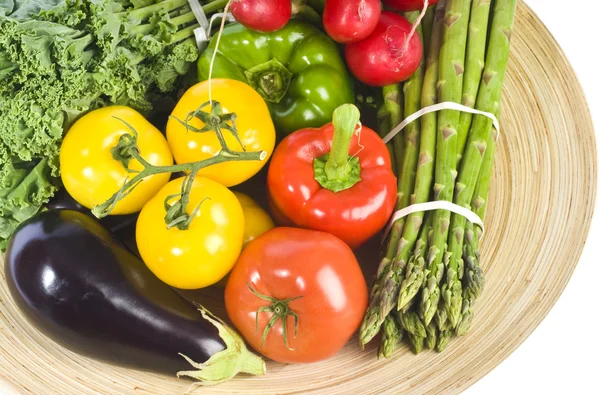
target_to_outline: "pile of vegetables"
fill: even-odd
[[[275,125],[282,136],[304,127],[320,127],[331,120],[334,109],[345,103],[354,102],[353,83],[337,47],[327,35],[307,22],[292,20],[281,29],[271,33],[261,33],[247,28],[240,24],[227,25],[221,34],[212,72],[212,78],[228,78],[238,80],[248,84],[258,91],[268,105]],[[213,39],[207,49],[200,56],[198,63],[198,76],[200,81],[207,80],[217,41]]]
[[[498,132],[489,116],[451,109],[425,113],[403,128],[398,126],[404,118],[437,103],[452,102],[499,117],[502,86],[507,64],[516,0],[393,0],[373,1],[212,0],[201,2],[205,14],[231,11],[237,22],[218,17],[207,45],[198,45],[196,16],[187,0],[59,0],[23,2],[0,1],[0,247],[6,247],[5,276],[14,300],[30,322],[56,342],[77,352],[112,363],[198,379],[205,384],[217,384],[241,373],[265,375],[266,363],[245,345],[267,358],[284,363],[314,362],[334,356],[358,330],[361,347],[382,333],[379,357],[389,357],[405,336],[417,353],[425,347],[443,351],[452,335],[464,335],[472,323],[474,305],[485,284],[478,246],[483,229],[447,206],[398,217],[397,210],[430,201],[449,201],[484,218]],[[235,330],[194,301],[191,305],[184,291],[224,286],[224,305]],[[370,293],[361,266],[372,265],[382,256]],[[384,251],[373,251],[374,240],[384,237]]]
[[[81,212],[69,210],[50,210],[42,213],[25,222],[12,239],[6,257],[5,272],[9,288],[18,307],[36,327],[59,344],[79,353],[124,366],[170,374],[176,373],[200,379],[207,383],[217,383],[235,376],[239,372],[264,375],[266,368],[263,360],[248,350],[243,341],[237,334],[204,309],[197,310],[185,301],[172,289],[155,277],[139,258],[133,254],[92,218]],[[193,361],[197,371],[192,371],[188,361]]]
[[[20,222],[35,214],[60,186],[58,158],[60,142],[64,133],[78,116],[90,110],[112,104],[130,106],[146,115],[172,92],[182,88],[181,77],[189,71],[198,55],[192,30],[199,26],[186,0],[133,0],[61,0],[16,2],[0,1],[0,249],[4,249],[8,238]],[[213,0],[202,7],[206,13],[214,12],[226,4],[227,0]]]

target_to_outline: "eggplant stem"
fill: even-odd
[[[226,345],[226,349],[215,354],[204,363],[198,363],[181,353],[179,354],[197,370],[181,371],[177,373],[177,377],[185,376],[199,380],[199,385],[215,385],[226,381],[234,377],[239,373],[245,373],[253,375],[264,375],[266,372],[266,365],[263,359],[248,350],[243,340],[237,333],[218,318],[209,312],[200,305],[199,310],[204,318],[215,326],[218,330],[219,335]]]

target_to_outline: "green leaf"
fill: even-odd
[[[25,20],[37,14],[43,10],[48,10],[53,8],[64,2],[64,0],[0,0],[0,16],[4,11],[5,15],[18,20]]]
[[[0,249],[4,249],[7,240],[12,234],[20,223],[37,213],[40,209],[56,191],[57,186],[51,175],[51,168],[46,158],[36,164],[19,162],[6,164],[0,176]]]

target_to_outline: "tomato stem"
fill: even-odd
[[[181,193],[167,197],[165,201],[165,208],[167,212],[164,220],[168,227],[176,227],[181,230],[186,230],[201,206],[196,207],[191,214],[187,214],[187,206],[194,178],[201,169],[213,165],[230,161],[247,161],[264,160],[267,155],[266,151],[247,152],[240,139],[235,125],[236,115],[232,113],[222,114],[220,102],[214,101],[210,112],[204,111],[205,107],[210,106],[209,102],[203,103],[197,110],[190,112],[184,121],[174,118],[185,126],[188,131],[198,133],[215,132],[222,148],[215,156],[201,161],[165,166],[155,166],[144,159],[137,144],[137,132],[130,124],[120,118],[116,118],[125,124],[131,133],[121,136],[116,146],[110,149],[114,159],[122,163],[128,172],[137,174],[133,177],[126,180],[122,187],[105,202],[92,208],[92,212],[98,219],[109,215],[117,203],[135,189],[145,178],[156,174],[182,172],[188,172],[187,178],[183,183]],[[241,147],[241,151],[235,151],[229,148],[223,135],[223,129],[228,130],[234,136]],[[128,166],[132,159],[138,161],[144,168],[140,171],[131,170]],[[188,124],[195,117],[206,125],[200,129]]]
[[[297,336],[299,320],[298,316],[294,311],[289,308],[289,303],[294,300],[302,298],[302,296],[281,300],[260,293],[253,288],[250,283],[246,283],[250,291],[256,296],[263,300],[270,302],[270,305],[261,306],[256,313],[256,330],[258,333],[258,318],[260,313],[267,312],[273,313],[271,317],[264,329],[260,348],[262,348],[269,332],[275,325],[278,320],[281,320],[284,344],[290,350],[294,350],[288,346],[287,331],[287,316],[293,316],[295,324],[294,329],[294,338]]]
[[[132,152],[133,151],[139,152],[137,145],[138,134],[127,122],[122,119],[114,116],[112,117],[126,124],[131,131],[132,131],[132,135],[128,134],[124,134],[119,137],[119,141],[117,145],[111,149],[111,152],[113,159],[121,163],[126,170],[128,167],[130,160],[134,159]]]
[[[204,202],[211,199],[206,197],[204,197],[192,212],[191,214],[187,214],[187,205],[189,202],[189,198],[193,184],[193,181],[197,174],[198,169],[193,169],[182,183],[182,189],[180,193],[167,196],[164,203],[166,213],[165,220],[168,229],[175,227],[181,230],[188,230],[191,222],[196,216]],[[177,199],[177,201],[172,204],[169,202],[173,199]]]
[[[353,156],[349,158],[349,152],[350,144],[360,120],[360,113],[357,107],[352,104],[343,104],[337,108],[333,113],[333,121],[334,133],[330,153],[314,160],[313,166],[315,174],[315,178],[320,184],[324,188],[337,192],[350,188],[360,180],[360,166],[359,159]]]

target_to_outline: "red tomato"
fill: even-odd
[[[418,34],[414,34],[407,44],[407,39],[412,27],[411,23],[403,17],[391,11],[383,11],[375,30],[365,39],[356,43],[348,43],[345,48],[345,57],[349,68],[356,78],[366,84],[373,86],[383,86],[397,83],[405,80],[413,74],[420,64],[423,54],[422,42]]]
[[[332,356],[340,350],[360,325],[368,303],[368,291],[363,275],[356,259],[351,250],[344,242],[332,235],[317,231],[283,227],[270,230],[251,242],[243,251],[229,278],[225,292],[225,301],[229,318],[248,343],[261,354],[276,361],[286,363],[315,362]],[[273,318],[276,311],[281,314],[270,330],[268,328],[263,344],[263,335],[268,324]],[[295,328],[295,315],[298,320]]]
[[[389,8],[401,12],[418,11],[422,10],[424,6],[424,0],[383,0],[384,5]],[[429,0],[428,5],[429,6],[435,5],[439,0]]]
[[[328,35],[334,40],[341,43],[357,42],[365,38],[373,32],[379,20],[381,13],[381,5],[379,0],[327,0],[325,4],[323,15],[323,22],[324,28]]]

